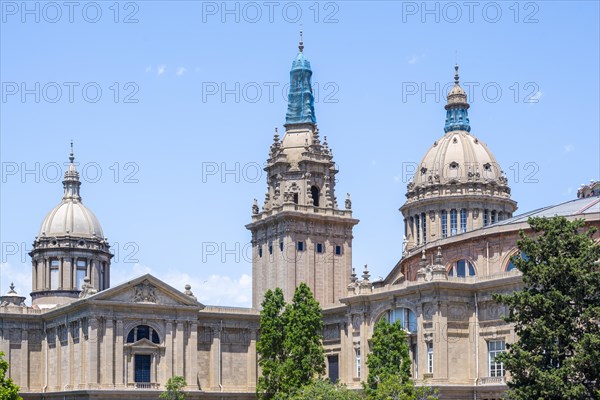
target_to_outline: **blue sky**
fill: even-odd
[[[600,177],[599,74],[599,3],[595,1],[535,2],[226,2],[175,1],[95,2],[18,2],[1,0],[0,77],[2,84],[0,119],[2,175],[0,230],[2,246],[0,289],[4,294],[13,279],[19,293],[29,293],[31,287],[29,249],[44,217],[60,200],[63,191],[56,165],[63,171],[72,138],[80,167],[83,201],[99,218],[116,254],[112,267],[112,285],[149,271],[180,289],[189,281],[200,300],[210,304],[251,305],[251,264],[244,252],[251,235],[243,226],[250,221],[252,198],[263,200],[267,181],[255,172],[266,161],[275,126],[283,130],[286,108],[285,93],[291,63],[297,52],[298,30],[304,30],[305,54],[311,62],[317,94],[316,113],[321,135],[326,135],[339,168],[336,194],[341,205],[347,191],[352,195],[354,215],[362,221],[355,229],[353,252],[355,268],[368,263],[375,279],[386,274],[400,258],[403,229],[400,208],[411,172],[432,143],[444,134],[444,86],[452,81],[455,59],[459,58],[461,81],[469,92],[472,133],[489,146],[506,173],[521,212],[573,199],[580,184]]]

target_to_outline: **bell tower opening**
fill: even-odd
[[[319,207],[319,199],[320,193],[319,188],[313,185],[310,190],[311,190],[312,200],[313,200],[313,204],[315,207]]]

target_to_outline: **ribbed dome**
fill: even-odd
[[[99,222],[95,215],[86,207],[82,203],[80,193],[80,184],[79,175],[74,162],[73,150],[71,146],[70,163],[63,180],[64,194],[61,203],[48,213],[40,227],[39,237],[59,237],[63,236],[80,237],[104,239],[103,231]]]
[[[500,167],[493,155],[486,145],[468,132],[455,130],[447,133],[430,148],[422,159],[412,181],[416,187],[438,184],[476,182],[496,182],[500,184],[505,184],[506,180]]]
[[[65,199],[51,211],[47,215],[42,223],[40,228],[39,237],[56,237],[63,236],[86,237],[90,238],[95,237],[102,239],[104,238],[103,230],[98,220],[91,210],[86,207],[79,201],[72,199]]]

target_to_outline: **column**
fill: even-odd
[[[217,327],[213,327],[213,339],[211,347],[210,356],[210,388],[213,390],[219,390],[219,385],[221,382],[220,375],[221,371],[221,367],[220,363],[221,359],[221,330]]]
[[[175,346],[176,350],[175,363],[175,369],[176,373],[175,374],[180,376],[184,376],[184,366],[185,362],[184,353],[184,329],[182,321],[178,321],[176,325],[176,333],[175,342],[176,342]]]
[[[114,323],[113,319],[106,319],[106,325],[105,336],[103,341],[104,345],[104,355],[105,355],[103,364],[104,368],[103,379],[102,383],[106,385],[114,386],[113,376],[114,366],[115,364],[113,347],[115,342],[114,329]]]
[[[19,384],[21,391],[27,391],[29,386],[29,359],[28,332],[25,328],[21,333],[21,371],[21,375]]]
[[[188,339],[187,352],[188,358],[187,363],[186,373],[187,378],[186,381],[191,389],[197,389],[198,387],[197,381],[198,367],[198,353],[197,349],[198,345],[198,326],[197,322],[192,322],[190,325],[190,334]]]
[[[115,348],[115,355],[114,359],[115,365],[115,387],[122,387],[124,384],[124,376],[123,367],[124,363],[123,346],[124,346],[123,321],[117,319],[116,324]]]
[[[173,356],[174,352],[173,343],[173,326],[172,322],[166,322],[165,353],[166,357],[165,364],[165,376],[166,380],[173,376]]]
[[[250,330],[250,340],[248,348],[247,359],[247,387],[251,390],[255,390],[257,382],[257,357],[256,350],[257,330],[252,328]]]
[[[98,353],[98,319],[91,317],[93,318],[89,318],[88,327],[88,357],[87,361],[88,371],[88,380],[87,378],[88,387],[93,388],[97,387],[98,383],[98,360],[99,362]]]

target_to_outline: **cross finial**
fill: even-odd
[[[75,158],[74,158],[73,141],[72,139],[70,142],[70,154],[69,159],[71,163],[73,163]]]
[[[299,50],[302,54],[304,48],[303,39],[303,33],[301,29],[300,33]]]

